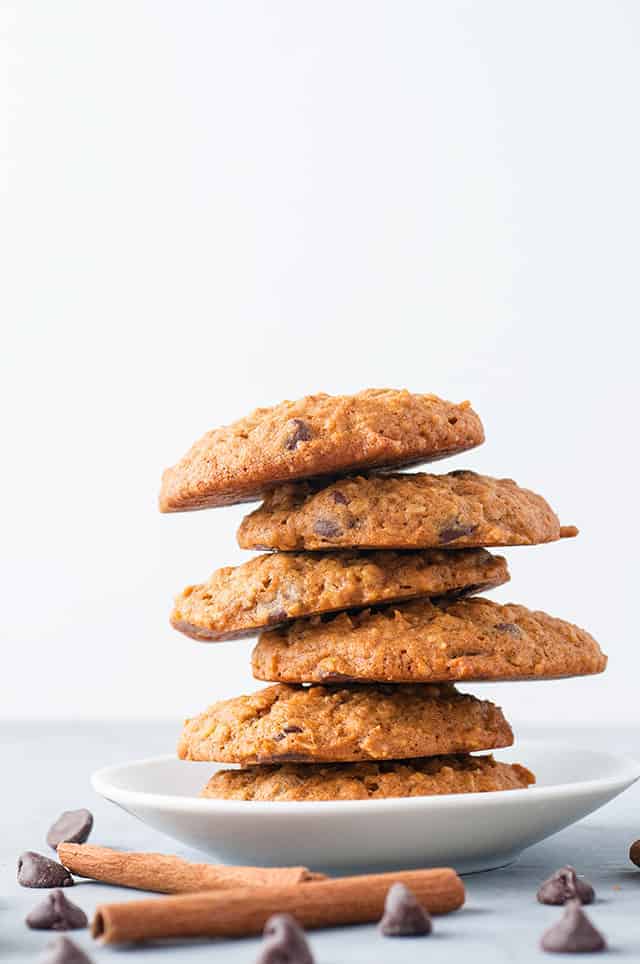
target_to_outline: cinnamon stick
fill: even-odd
[[[259,934],[271,914],[285,912],[292,914],[303,927],[311,929],[376,921],[381,917],[387,892],[393,883],[402,882],[411,889],[421,903],[432,913],[445,913],[459,908],[464,902],[465,893],[463,883],[452,868],[433,869],[329,879],[302,886],[248,888],[101,905],[97,908],[92,924],[92,935],[106,944],[116,944],[163,938],[202,937],[239,937]]]
[[[267,886],[288,887],[315,880],[326,879],[325,875],[313,873],[304,867],[263,868],[217,865],[190,862],[179,857],[157,853],[127,852],[85,844],[61,843],[57,849],[59,860],[66,868],[76,875],[107,883],[167,894],[191,893],[209,890],[235,889],[245,887]]]

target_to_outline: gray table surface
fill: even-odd
[[[640,783],[598,812],[524,853],[520,860],[509,868],[466,877],[467,905],[460,912],[436,919],[432,937],[397,940],[380,938],[372,925],[311,933],[310,938],[317,964],[368,963],[375,959],[390,964],[407,964],[420,954],[435,962],[526,962],[552,959],[537,948],[540,935],[559,915],[560,910],[535,903],[536,885],[561,864],[571,863],[588,876],[595,885],[599,900],[588,910],[591,917],[605,934],[615,959],[640,961],[640,873],[628,862],[629,843],[640,836]],[[96,815],[92,842],[125,849],[156,850],[201,860],[202,856],[178,845],[95,795],[89,784],[89,774],[99,766],[164,753],[174,744],[177,727],[162,723],[32,723],[0,724],[4,777],[0,799],[0,962],[35,962],[52,935],[27,929],[23,917],[47,892],[20,888],[15,879],[17,855],[26,848],[47,853],[44,837],[50,823],[63,810],[87,805]],[[129,959],[136,964],[213,961],[248,964],[256,960],[259,940],[185,942],[114,949],[96,945],[85,930],[71,934],[95,961],[122,964]],[[520,728],[520,736],[557,739],[578,745],[611,748],[636,756],[640,751],[640,730],[565,728],[562,732]],[[69,895],[90,915],[98,902],[140,898],[140,893],[81,880]],[[597,955],[581,955],[583,961]]]

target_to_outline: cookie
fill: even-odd
[[[546,679],[594,674],[604,671],[607,661],[597,642],[585,631],[565,621],[515,604],[501,605],[480,597],[453,601],[418,600],[362,612],[296,621],[286,628],[263,633],[252,655],[253,676],[263,680],[289,682],[335,683],[349,681],[374,681],[400,683],[457,681]]]
[[[179,463],[163,473],[159,508],[164,512],[192,510],[255,500],[282,482],[391,466],[416,464],[441,458],[473,448],[485,441],[482,423],[468,402],[454,404],[432,395],[387,389],[370,389],[351,396],[311,395],[294,402],[286,401],[274,407],[257,409],[253,414],[230,425],[209,432],[196,442]]]
[[[536,781],[534,775],[522,765],[497,762],[490,756],[451,755],[381,763],[371,762],[327,765],[287,764],[219,771],[209,781],[199,796],[220,799],[274,801],[307,801],[360,800],[523,789]]]
[[[502,584],[509,579],[506,561],[481,549],[451,551],[431,550],[416,552],[377,552],[337,551],[329,553],[278,553],[259,556],[235,568],[228,567],[217,570],[206,583],[187,587],[177,598],[171,620],[173,627],[197,640],[214,641],[252,635],[262,628],[285,623],[299,617],[421,596],[438,596],[448,593],[469,594]]]
[[[452,685],[379,686],[328,688],[321,685],[306,688],[279,684],[255,693],[216,703],[203,713],[185,723],[178,749],[180,759],[215,761],[248,765],[278,762],[339,762],[396,759],[488,749],[512,745],[513,734],[500,709],[489,702],[458,693]]]
[[[410,549],[450,547],[534,545],[577,534],[575,527],[561,527],[557,516],[542,497],[517,485],[511,479],[494,479],[461,469],[441,476],[423,473],[357,476],[326,483],[310,482],[284,485],[269,494],[262,505],[242,521],[238,533],[239,546],[246,549],[315,550],[341,547],[358,548]]]

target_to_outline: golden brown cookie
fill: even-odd
[[[585,631],[563,620],[514,604],[500,605],[483,597],[451,601],[418,600],[377,609],[297,621],[287,627],[262,634],[251,659],[255,678],[272,681],[325,683],[374,681],[400,683],[487,680],[547,679],[600,673],[608,663],[597,642]]]
[[[512,745],[513,734],[500,709],[489,702],[458,693],[452,685],[362,686],[334,688],[275,685],[253,694],[219,702],[197,717],[186,721],[178,748],[179,758],[251,765],[277,762],[342,762],[371,759],[382,760],[474,751]]]
[[[197,640],[212,641],[252,635],[262,628],[285,623],[299,617],[421,596],[438,596],[448,593],[469,594],[499,585],[510,579],[505,559],[493,556],[484,549],[455,550],[430,550],[415,552],[373,551],[369,552],[341,551],[326,553],[278,553],[262,555],[234,568],[228,567],[217,570],[206,583],[188,587],[177,597],[171,621],[175,628]]]
[[[354,548],[415,549],[446,546],[451,547],[531,545],[578,534],[574,527],[561,527],[556,515],[542,497],[518,486],[511,479],[496,479],[462,470],[443,475],[420,473],[359,476],[337,480],[330,483],[306,482],[281,486],[267,496],[262,506],[244,518],[238,532],[239,545],[246,549],[313,550],[343,547]]]
[[[271,408],[259,408],[251,415],[228,426],[211,431],[196,442],[179,463],[163,473],[159,508],[164,512],[192,510],[255,500],[282,482],[390,466],[415,464],[445,457],[481,444],[485,440],[482,424],[468,402],[453,404],[436,396],[389,389],[370,389],[351,396],[311,395],[294,402],[286,401]]]
[[[302,764],[282,764],[236,770],[221,770],[213,776],[201,793],[201,797],[235,800],[277,801],[309,801],[360,800],[524,789],[536,781],[534,775],[523,766],[495,761],[492,756],[450,755],[400,761],[318,765]]]

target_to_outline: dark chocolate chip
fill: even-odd
[[[287,612],[283,609],[280,608],[270,613],[268,617],[268,621],[269,625],[273,625],[281,623],[289,619]]]
[[[47,895],[45,899],[30,911],[26,918],[26,923],[31,929],[64,931],[83,928],[87,926],[88,921],[84,911],[67,899],[63,891],[57,889]]]
[[[460,470],[453,470],[446,474],[452,477],[457,478],[466,478],[464,477],[474,478],[476,477],[476,473],[470,470],[458,469]]]
[[[583,904],[592,903],[595,897],[594,889],[589,882],[582,878],[578,877],[574,868],[570,866],[566,866],[559,869],[541,885],[537,893],[537,898],[540,903],[554,905],[562,905],[571,900],[576,899]]]
[[[93,824],[93,817],[90,811],[86,809],[75,810],[63,812],[47,832],[46,842],[55,850],[60,843],[84,843],[89,837]]]
[[[337,489],[332,492],[332,498],[335,504],[349,505],[350,499],[340,490]]]
[[[264,754],[256,753],[256,763],[259,765],[266,765],[286,763],[309,763],[309,756],[303,752],[302,753],[288,752],[280,753],[275,752]],[[284,736],[280,736],[279,739],[284,739]]]
[[[283,728],[274,738],[277,742],[284,740],[288,734],[293,733],[302,733],[304,728],[294,725],[288,725]]]
[[[257,960],[257,964],[314,964],[313,957],[304,933],[293,916],[286,914],[277,914],[270,917],[266,922],[263,933],[264,939],[260,953]]]
[[[603,951],[606,947],[606,942],[603,936],[593,925],[583,910],[578,900],[571,900],[567,904],[560,920],[544,933],[541,940],[542,950],[559,953],[573,953]]]
[[[342,533],[342,527],[334,520],[326,518],[320,518],[315,521],[313,528],[314,533],[319,536],[329,538],[339,537]]]
[[[319,672],[320,677],[323,683],[329,685],[344,683],[356,683],[361,682],[356,677],[334,672],[325,672],[320,669]]]
[[[47,945],[47,948],[42,956],[38,958],[39,964],[92,964],[91,960],[75,943],[65,936],[58,936]]]
[[[466,586],[449,590],[442,594],[437,596],[431,597],[431,602],[446,604],[456,601],[489,589],[495,588],[495,584],[491,582],[471,584]]]
[[[632,863],[633,863],[640,868],[640,839],[637,840],[631,845],[629,853],[629,857]]]
[[[522,635],[520,628],[515,623],[509,622],[497,623],[494,627],[497,631],[506,633],[518,637]]]
[[[399,882],[392,885],[386,896],[384,912],[379,924],[380,932],[386,936],[414,936],[431,934],[432,928],[432,922],[429,913],[419,902],[411,890]]]
[[[442,528],[439,533],[439,542],[442,544],[450,542],[471,534],[477,529],[477,525],[464,525],[458,522],[454,522]]]
[[[24,887],[43,888],[48,888],[72,886],[74,882],[73,878],[67,869],[61,864],[35,852],[28,851],[22,854],[18,861],[17,881]]]
[[[305,421],[299,418],[295,418],[290,421],[294,429],[288,436],[285,442],[285,448],[288,450],[295,450],[300,442],[309,441],[312,437],[311,429]]]

